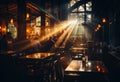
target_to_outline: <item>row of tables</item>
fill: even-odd
[[[73,55],[75,55],[73,59],[66,69],[65,68],[65,72],[73,72],[78,73],[83,72],[81,73],[86,72],[90,72],[88,73],[92,72],[107,73],[108,73],[108,71],[103,62],[99,60],[88,60],[90,58],[88,58],[88,54],[86,55],[86,53],[85,53],[87,50],[87,48],[82,48],[74,47],[70,50],[72,50],[72,52],[76,53]],[[83,55],[84,56],[87,56],[87,57],[87,61],[84,62],[82,59]]]
[[[108,71],[103,62],[101,61],[99,61],[95,60],[97,61],[93,60],[95,61],[89,60],[86,62],[85,61],[85,65],[82,61],[83,60],[77,59],[74,60],[74,58],[65,70],[65,72],[77,72],[75,73],[79,72],[77,73],[83,72],[81,73],[86,72],[90,72],[88,73],[92,72],[96,72],[107,73]],[[38,52],[36,53],[30,54],[23,56],[19,57],[21,58],[28,59],[43,59],[49,57],[53,55],[55,55],[55,53],[45,52]],[[7,53],[11,54],[9,53],[11,53],[12,55],[13,51],[8,51]],[[73,48],[73,50],[77,49],[78,52],[79,48]],[[80,54],[81,56],[82,58],[82,54]],[[79,49],[82,50],[82,48]]]
[[[82,48],[74,47],[70,50],[76,54],[73,54],[74,58],[73,56],[73,59],[67,67],[64,72],[65,72],[65,77],[67,74],[67,78],[69,78],[69,79],[73,77],[75,78],[72,78],[76,80],[75,77],[78,79],[79,79],[82,74],[85,75],[83,74],[87,75],[91,75],[92,76],[93,75],[93,79],[95,79],[94,76],[96,76],[96,74],[101,76],[108,80],[108,76],[107,78],[109,72],[107,68],[102,60],[96,60],[98,59],[94,60],[89,59],[89,57],[87,53],[86,55],[87,48]],[[84,57],[87,56],[87,62],[86,60],[84,61],[82,57]],[[90,77],[85,76],[86,79]],[[81,75],[79,77],[75,75]],[[76,81],[75,82],[80,82],[78,81],[80,80]],[[99,82],[98,78],[97,81]]]
[[[106,67],[102,61],[94,60],[89,60],[86,62],[84,62],[80,59],[73,59],[70,63],[66,68],[64,71],[65,74],[74,73],[80,74],[83,73],[81,74],[86,73],[96,73],[105,74],[105,76],[108,72],[107,68]],[[44,52],[39,52],[35,53],[22,56],[19,58],[30,59],[44,59],[51,56],[55,55],[55,53],[46,52],[42,53]],[[73,53],[77,52],[77,54],[81,52],[82,51],[86,50],[88,48],[73,48],[72,50],[75,52]],[[14,52],[11,51],[8,52],[9,54]]]
[[[96,61],[98,60],[94,61],[90,60],[90,61],[84,63],[82,60],[72,60],[70,64],[69,64],[65,70],[65,73],[71,73],[69,72],[74,73],[96,73],[94,72],[99,73],[108,73],[108,71],[103,62],[101,61]]]

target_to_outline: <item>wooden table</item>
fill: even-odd
[[[71,50],[72,52],[79,53],[85,53],[87,49],[88,48],[80,47],[72,47]]]
[[[103,73],[107,73],[108,71],[105,66],[103,62],[101,61],[89,61],[86,63],[84,63],[80,60],[72,60],[71,62],[65,70],[66,73],[89,73],[96,72]]]
[[[86,63],[85,63],[80,60],[72,60],[70,64],[69,64],[65,70],[64,75],[64,80],[68,81],[66,80],[73,82],[108,82],[108,71],[103,62],[101,61],[89,61]]]
[[[43,52],[39,52],[37,53],[29,54],[21,57],[21,58],[34,59],[43,59],[47,57],[49,57],[55,54],[53,53]]]

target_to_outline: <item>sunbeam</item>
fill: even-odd
[[[77,21],[69,21],[70,23],[69,28],[68,26],[65,30],[64,28],[64,33],[59,37],[54,46],[57,48],[60,47],[64,48],[62,47],[64,47],[66,42],[68,39],[70,35],[73,30],[73,28],[76,24]]]
[[[51,26],[51,31],[52,29],[51,33],[48,34],[44,36],[38,38],[38,40],[31,40],[31,42],[23,47],[18,51],[20,51],[24,50],[30,47],[35,46],[35,45],[40,43],[40,42],[44,41],[49,38],[52,37],[62,31],[68,27],[69,27],[70,24],[71,26],[71,22],[67,21],[66,21],[59,23],[59,24],[54,26],[53,29]],[[22,42],[24,42],[23,40]],[[26,42],[26,41],[25,40],[25,42]],[[19,43],[18,42],[18,44],[19,44]]]

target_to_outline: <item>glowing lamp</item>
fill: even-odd
[[[102,22],[105,23],[107,22],[106,18],[102,18]]]
[[[102,25],[98,24],[98,28],[102,27],[100,26]]]

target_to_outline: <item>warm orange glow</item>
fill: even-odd
[[[32,8],[34,11],[39,11],[39,8],[38,8],[30,3],[27,3],[27,8],[30,9]]]
[[[48,14],[45,14],[46,17],[51,18]]]
[[[1,29],[0,29],[4,35],[6,32],[6,27],[1,27]]]
[[[69,37],[70,37],[70,35],[72,33],[73,29],[75,27],[76,24],[77,23],[71,22],[71,25],[67,29],[64,29],[64,33],[58,39],[56,42],[55,45],[54,45],[55,47],[59,47],[60,44],[60,45],[64,38],[66,39],[64,41],[61,47],[64,48],[64,47]],[[67,35],[67,36],[66,36]],[[66,38],[65,37],[66,37]]]
[[[28,29],[25,31],[28,33],[30,33],[30,30]]]
[[[101,24],[98,24],[98,28],[101,28]]]
[[[102,22],[105,23],[107,22],[106,18],[102,18]]]
[[[96,29],[93,31],[97,32],[99,30]]]
[[[28,20],[30,18],[30,14],[28,12],[26,15],[26,20]]]
[[[97,29],[95,29],[95,32],[97,32]]]
[[[22,58],[31,58],[36,59],[46,57],[53,55],[53,53],[36,53],[28,55],[27,55]]]
[[[28,26],[27,28],[26,26],[26,34],[28,39],[30,39],[32,34],[32,28]]]
[[[47,20],[46,25],[47,26],[49,26],[49,22]]]
[[[2,28],[2,31],[6,32],[6,28]]]
[[[96,32],[101,28],[101,24],[98,24],[98,25],[94,31]]]
[[[96,67],[97,68],[99,68],[98,64]]]
[[[101,69],[99,65],[96,66],[96,67],[99,73],[101,70]]]
[[[101,70],[100,68],[97,69],[99,73]]]
[[[53,37],[54,35],[59,34],[60,30],[64,30],[65,29],[69,26],[70,26],[71,22],[67,21],[63,21],[65,22],[62,22],[58,24],[57,24],[52,28],[50,29],[53,30],[49,33],[43,36],[38,38],[38,39],[33,42],[32,41],[31,39],[31,43],[27,45],[22,48],[21,49],[21,50],[25,50],[26,49],[39,43],[40,42],[45,40],[49,38],[49,37]],[[57,29],[54,29],[55,28]],[[18,44],[19,44],[19,43],[18,42]]]
[[[10,22],[12,25],[14,21],[13,20],[12,18],[10,21]]]

